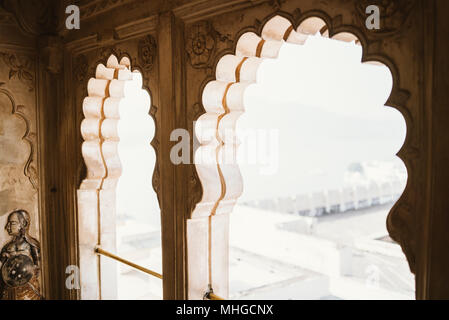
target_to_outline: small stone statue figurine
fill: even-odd
[[[30,224],[30,215],[24,210],[15,210],[9,214],[5,228],[12,239],[4,245],[0,253],[0,298],[3,300],[38,300],[42,299],[40,292],[39,275],[40,277],[40,246],[37,240],[28,235],[28,231]]]

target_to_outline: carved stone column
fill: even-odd
[[[70,291],[65,288],[66,269],[68,265],[76,264],[75,232],[69,228],[71,216],[68,212],[67,199],[71,199],[70,194],[66,189],[68,177],[63,172],[70,172],[66,166],[70,166],[70,155],[65,152],[70,136],[63,119],[69,117],[63,105],[63,100],[65,88],[63,78],[63,58],[62,42],[60,38],[55,36],[41,36],[39,40],[39,57],[38,78],[39,88],[38,101],[40,153],[40,171],[42,175],[40,182],[40,198],[42,246],[42,258],[45,263],[43,267],[43,281],[45,292],[45,297],[49,299],[69,299],[74,297]]]

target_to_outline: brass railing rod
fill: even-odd
[[[204,300],[225,300],[225,299],[221,297],[214,294],[213,291],[210,291],[206,293],[204,297]]]
[[[226,300],[218,296],[213,293],[210,293],[208,296],[209,300]]]
[[[96,253],[110,258],[124,264],[134,268],[145,273],[158,278],[163,279],[162,275],[156,272],[143,267],[124,259],[104,250],[99,247],[96,247],[95,250]]]

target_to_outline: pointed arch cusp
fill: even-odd
[[[83,102],[83,109],[84,119],[81,124],[81,133],[84,140],[82,147],[82,155],[87,168],[87,176],[81,184],[78,191],[78,206],[81,282],[81,293],[82,299],[114,299],[117,293],[115,280],[110,278],[106,279],[107,275],[115,273],[116,264],[96,257],[94,250],[97,245],[110,252],[116,252],[116,236],[115,232],[116,222],[116,191],[118,182],[122,174],[122,165],[119,153],[120,133],[121,123],[129,112],[138,113],[142,116],[148,116],[154,124],[154,120],[149,114],[151,106],[151,97],[143,85],[143,79],[141,73],[137,71],[132,71],[129,57],[124,57],[119,61],[116,56],[111,55],[105,64],[99,64],[96,68],[95,77],[90,79],[88,83],[88,95]]]

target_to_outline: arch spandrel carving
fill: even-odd
[[[364,27],[364,22],[352,8],[348,9],[349,3],[344,3],[340,9],[344,14],[336,14],[333,18],[319,8],[312,8],[308,11],[294,10],[292,14],[285,12],[270,13],[262,22],[256,19],[256,25],[249,25],[237,31],[233,47],[215,52],[215,76],[206,75],[203,85],[199,88],[202,97],[204,113],[198,117],[199,126],[208,127],[209,131],[216,127],[216,161],[205,168],[203,164],[196,164],[197,175],[192,174],[192,178],[196,180],[197,189],[191,192],[191,199],[200,199],[196,204],[193,200],[192,217],[212,215],[222,212],[231,212],[234,205],[243,190],[243,186],[237,165],[223,165],[220,158],[224,148],[236,148],[235,140],[223,136],[223,128],[234,127],[239,115],[243,112],[243,103],[239,106],[239,100],[245,85],[255,82],[255,76],[261,60],[276,58],[283,43],[287,42],[302,45],[309,35],[319,32],[323,36],[343,41],[354,41],[363,47],[362,63],[381,63],[389,68],[393,77],[393,88],[387,104],[399,110],[405,118],[407,126],[407,137],[402,148],[397,155],[405,163],[408,173],[408,182],[403,194],[392,209],[387,220],[387,228],[392,238],[400,244],[407,257],[411,270],[415,273],[415,216],[418,205],[410,200],[415,198],[410,196],[421,173],[416,163],[420,153],[416,138],[418,134],[414,121],[419,105],[417,96],[411,97],[414,87],[404,89],[400,73],[409,57],[403,58],[399,67],[394,61],[402,52],[394,47],[400,45],[396,41],[404,31],[401,27],[393,33],[372,33]],[[213,150],[209,140],[205,137],[198,137],[200,144],[199,153]],[[392,14],[404,16],[404,24],[410,16],[397,8]],[[393,46],[387,41],[394,35],[395,40]],[[232,108],[223,105],[222,101],[233,104]],[[229,87],[224,95],[223,87]],[[221,87],[211,91],[210,87]],[[403,47],[412,45],[402,43]]]

